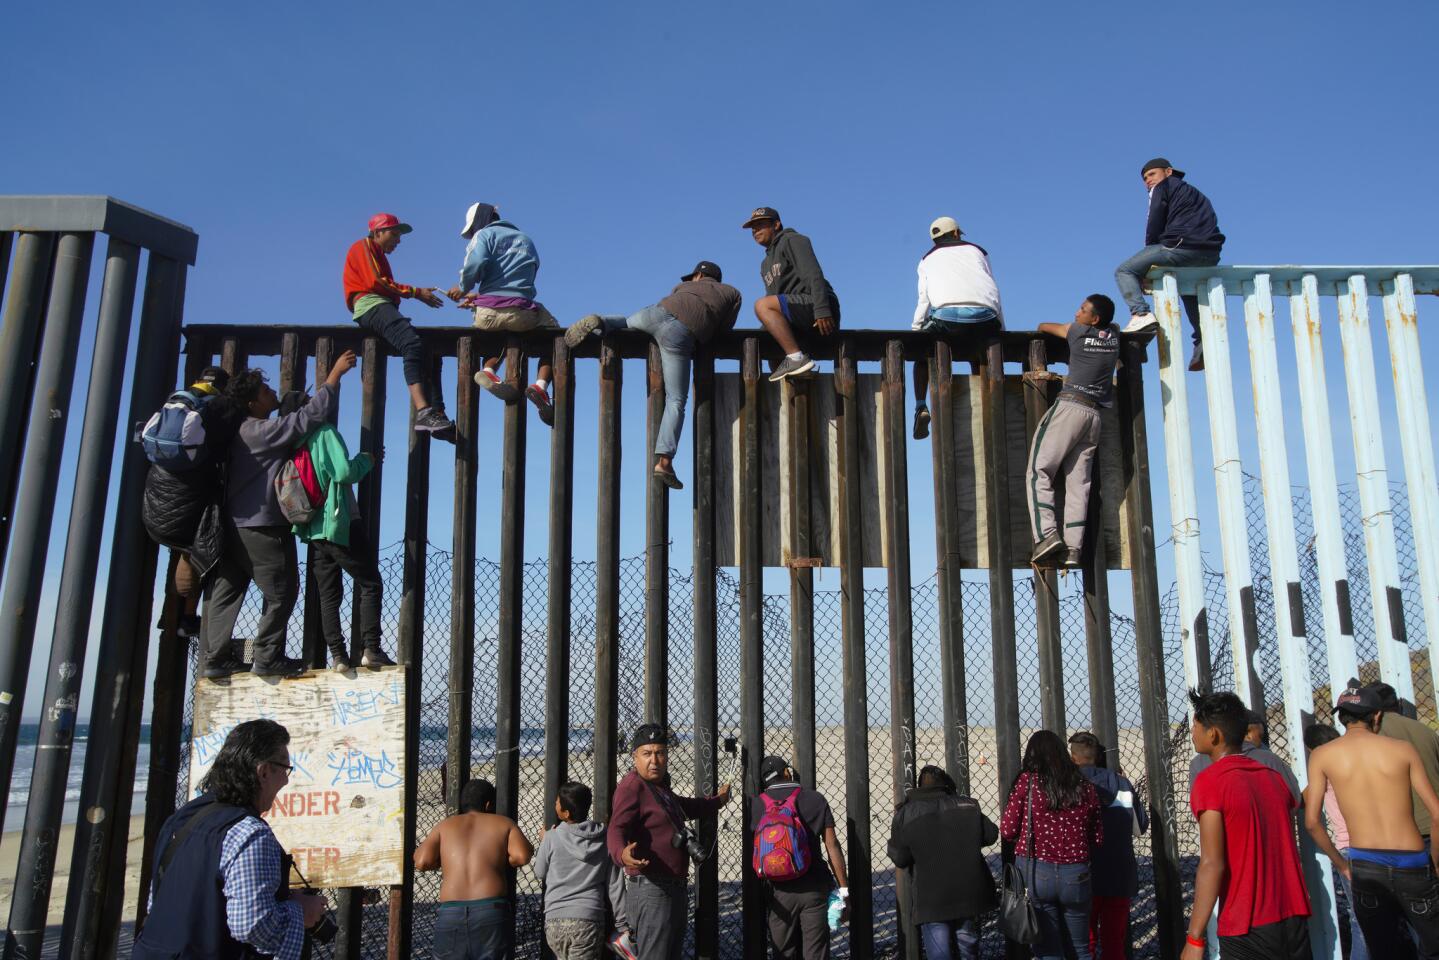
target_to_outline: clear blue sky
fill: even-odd
[[[1424,163],[1436,149],[1432,40],[1439,18],[1432,4],[1118,4],[827,3],[163,4],[88,4],[20,4],[8,11],[0,59],[3,129],[0,192],[110,194],[193,226],[202,237],[185,309],[189,322],[344,323],[339,262],[373,211],[394,211],[417,228],[392,259],[401,281],[449,286],[462,257],[461,218],[468,203],[486,199],[535,238],[543,258],[539,295],[564,323],[590,311],[626,312],[652,302],[700,257],[717,261],[751,304],[760,293],[759,251],[739,225],[751,207],[769,203],[812,239],[853,327],[907,327],[929,220],[949,213],[990,253],[1012,329],[1066,318],[1089,291],[1113,292],[1112,268],[1143,243],[1142,161],[1166,154],[1214,201],[1228,239],[1225,263],[1434,263],[1439,202]],[[642,550],[642,409],[627,406],[625,554]],[[527,556],[544,552],[548,446],[531,444]],[[496,556],[498,464],[482,467],[481,553]],[[446,542],[449,456],[437,453],[432,538]],[[1159,538],[1168,530],[1158,418],[1151,425]],[[928,450],[914,446],[909,467],[917,505],[930,499]],[[593,555],[588,490],[577,494],[576,556]],[[689,562],[688,499],[672,500],[677,563]],[[933,543],[916,506],[915,579],[933,570]],[[582,406],[576,462],[593,462],[592,407]],[[49,625],[42,622],[27,714],[36,713]],[[389,432],[391,493],[404,474],[399,420]],[[1195,392],[1196,456],[1208,465],[1201,394]],[[482,444],[498,437],[495,402],[483,398]],[[462,314],[412,307],[419,322],[462,322]],[[404,410],[397,367],[392,374],[391,411]],[[400,511],[385,517],[385,542],[398,538]],[[1401,475],[1397,441],[1389,444],[1390,470]],[[1253,433],[1244,389],[1240,429]],[[677,463],[691,475],[687,434]],[[63,540],[50,550],[57,582]]]

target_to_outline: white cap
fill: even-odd
[[[958,224],[952,217],[946,216],[942,216],[933,221],[930,226],[930,235],[931,239],[936,239],[944,235],[951,233],[963,233]]]
[[[478,221],[482,211],[493,211],[497,216],[498,210],[491,205],[477,202],[469,207],[466,214],[464,227],[461,232],[461,237],[468,239],[483,225]]]

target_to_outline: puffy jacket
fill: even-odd
[[[145,482],[142,505],[142,520],[149,536],[161,545],[188,552],[198,575],[202,578],[218,563],[223,549],[223,526],[221,510],[223,487],[216,472],[206,470],[187,474],[177,474],[152,464]]]

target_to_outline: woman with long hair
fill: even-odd
[[[1023,879],[1038,913],[1041,936],[1033,948],[1037,960],[1091,960],[1088,923],[1091,903],[1090,854],[1103,838],[1097,792],[1070,757],[1059,734],[1041,729],[1031,736],[1025,748],[1020,773],[1010,791],[1001,822],[1001,838],[1017,843],[1015,865]]]

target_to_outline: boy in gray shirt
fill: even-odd
[[[1101,431],[1100,408],[1113,404],[1113,377],[1119,353],[1119,329],[1113,324],[1114,302],[1103,294],[1092,294],[1083,302],[1071,324],[1041,323],[1039,332],[1066,338],[1070,348],[1069,371],[1058,399],[1037,426],[1026,468],[1026,492],[1035,546],[1031,561],[1036,565],[1049,561],[1064,551],[1063,566],[1077,569],[1083,544],[1093,461]],[[1062,473],[1065,487],[1064,526],[1062,533],[1056,528],[1054,478]]]
[[[634,946],[628,932],[623,909],[623,876],[608,854],[605,825],[588,819],[592,801],[591,788],[572,780],[560,786],[554,807],[560,822],[554,829],[542,832],[541,843],[531,866],[544,886],[545,941],[559,960],[599,960],[607,947],[621,957],[634,957]],[[614,914],[617,932],[607,938],[606,905]]]

